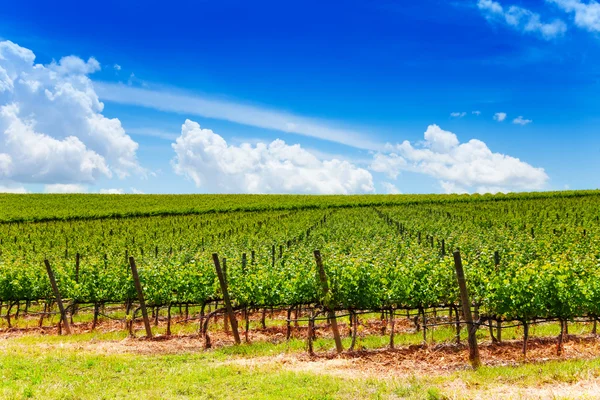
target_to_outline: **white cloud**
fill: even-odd
[[[541,35],[544,39],[549,40],[561,36],[566,32],[567,28],[566,24],[561,19],[556,19],[550,22],[542,22],[540,15],[529,10],[518,6],[510,6],[506,9],[498,2],[491,0],[478,0],[477,6],[489,21],[502,21],[512,28],[525,33],[533,33]]]
[[[153,90],[125,85],[102,82],[95,82],[94,86],[103,100],[124,104],[128,104],[146,107],[168,112],[199,116],[229,121],[245,125],[303,135],[343,144],[357,148],[371,150],[379,150],[383,149],[383,144],[375,142],[368,134],[338,127],[335,123],[308,118],[280,111],[227,101],[213,99],[197,95],[184,94],[171,90]]]
[[[387,195],[388,194],[401,194],[401,191],[393,184],[389,182],[382,182],[382,185]]]
[[[497,112],[496,114],[495,112],[493,119],[499,122],[505,121],[504,120],[507,118],[507,114],[503,112]]]
[[[440,185],[445,194],[464,194],[469,193],[467,190],[457,185],[453,182],[444,181],[440,181]]]
[[[75,184],[49,184],[44,186],[45,193],[87,193],[87,187],[83,185]]]
[[[442,130],[438,125],[430,125],[424,135],[425,140],[421,146],[415,147],[408,141],[395,145],[385,153],[379,153],[375,155],[371,169],[378,172],[384,172],[393,177],[401,171],[408,171],[428,175],[438,180],[445,192],[499,192],[531,190],[538,190],[543,188],[549,177],[542,168],[536,168],[514,157],[498,153],[493,153],[484,142],[474,139],[461,144],[454,133]]]
[[[451,115],[451,117],[460,118],[464,117],[468,113],[464,112],[453,112],[449,115]]]
[[[472,115],[473,114],[477,116],[480,116],[481,115],[481,111],[472,111]]]
[[[103,105],[98,99],[88,75],[100,69],[99,63],[93,57],[86,61],[74,56],[65,57],[48,65],[34,64],[35,56],[33,52],[9,41],[2,41],[0,45],[0,179],[16,182],[39,183],[92,183],[100,177],[112,177],[114,172],[121,178],[133,172],[143,172],[136,159],[137,144],[124,131],[118,119],[108,119],[102,115]]]
[[[382,154],[384,153],[377,153],[373,156],[373,160],[369,167],[372,171],[386,173],[390,178],[395,179],[397,178],[401,171],[407,167],[407,163],[405,159],[398,155],[394,153]]]
[[[447,153],[454,148],[459,144],[458,138],[451,132],[442,130],[436,125],[430,125],[424,134],[425,142],[425,146],[429,148],[434,152],[439,153]],[[406,141],[403,143],[407,143]]]
[[[298,145],[287,145],[284,141],[277,139],[269,144],[259,143],[255,145],[244,143],[238,146],[230,145],[219,135],[208,129],[201,129],[198,123],[186,119],[182,127],[181,135],[172,146],[176,154],[172,164],[176,173],[190,178],[198,187],[210,192],[243,193],[304,193],[341,194],[374,191],[372,175],[366,170],[359,168],[348,162],[335,159],[322,161]]]
[[[59,74],[67,76],[80,75],[87,75],[99,71],[101,68],[99,62],[93,57],[89,58],[87,62],[76,56],[67,56],[60,59],[59,63],[53,62],[49,65],[49,69],[59,73]],[[8,48],[15,44],[11,42],[2,42],[7,44]]]
[[[513,120],[514,125],[515,124],[518,124],[523,126],[528,124],[532,122],[534,122],[533,121],[529,119],[525,119],[521,116],[519,116]]]
[[[123,194],[125,193],[123,189],[120,189],[113,188],[109,189],[100,189],[99,192],[101,194]]]
[[[133,187],[131,187],[130,190],[133,194],[144,194],[146,193]]]
[[[21,194],[28,193],[28,192],[24,187],[20,186],[6,186],[0,185],[0,193],[14,193]]]
[[[123,68],[118,64],[114,64],[113,68],[117,71],[119,71]]]
[[[585,3],[580,0],[545,0],[548,2],[553,3],[566,12],[574,14],[574,20],[576,25],[591,32],[600,32],[600,5],[597,1],[591,0],[587,3]]]

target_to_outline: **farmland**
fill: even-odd
[[[3,333],[12,334],[65,333],[44,262],[50,264],[72,328],[83,336],[107,326],[123,335],[143,337],[142,309],[130,266],[134,259],[155,336],[191,338],[201,348],[231,348],[235,329],[228,315],[217,263],[225,281],[232,312],[245,342],[285,343],[297,350],[325,354],[333,350],[332,321],[337,319],[343,335],[343,350],[379,349],[438,343],[465,346],[466,328],[456,277],[454,251],[458,249],[463,262],[478,339],[492,345],[518,346],[509,360],[518,362],[537,346],[550,336],[556,357],[564,353],[567,340],[593,340],[600,311],[600,192],[590,191],[474,196],[401,196],[180,196],[0,195],[0,295]],[[327,290],[316,264],[315,249],[320,251]]]

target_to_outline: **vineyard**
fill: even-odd
[[[117,317],[130,329],[148,307],[157,319],[161,311],[170,324],[172,307],[184,307],[186,320],[197,323],[201,340],[210,347],[209,327],[220,315],[236,331],[236,319],[247,334],[250,318],[278,311],[284,314],[289,338],[292,322],[306,321],[310,337],[316,321],[326,321],[335,329],[336,318],[348,317],[355,338],[361,314],[380,313],[389,326],[390,343],[393,347],[395,319],[409,317],[425,338],[430,327],[446,325],[456,329],[458,341],[466,318],[457,282],[455,250],[459,250],[466,277],[474,327],[487,331],[492,341],[502,341],[502,328],[518,325],[523,327],[525,352],[529,326],[541,321],[558,323],[564,333],[571,321],[591,321],[595,330],[600,311],[600,192],[566,192],[493,196],[219,196],[166,196],[163,203],[160,196],[106,196],[116,207],[101,211],[98,196],[50,196],[50,206],[42,207],[45,196],[0,195],[4,222],[0,224],[0,311],[9,329],[16,315],[35,311],[43,325],[45,316],[56,314],[57,293],[52,286],[44,260],[50,268],[67,315],[93,309],[94,326],[106,306],[121,305],[125,313]],[[135,265],[140,284],[137,291],[132,269]]]

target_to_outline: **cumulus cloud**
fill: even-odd
[[[211,192],[242,193],[302,193],[341,194],[374,191],[372,175],[367,170],[357,167],[350,162],[334,159],[321,161],[316,156],[297,145],[287,145],[284,141],[277,139],[269,144],[259,143],[255,145],[243,143],[238,146],[228,144],[221,136],[208,129],[202,129],[198,123],[188,120],[182,125],[181,135],[172,146],[176,154],[172,163],[176,173],[190,178],[198,187]]]
[[[406,169],[407,165],[407,161],[402,157],[392,152],[390,153],[377,153],[373,156],[373,160],[370,165],[370,170],[387,174],[391,179],[396,179],[402,170]]]
[[[430,125],[424,134],[424,142],[420,145],[415,146],[407,141],[392,147],[385,153],[379,153],[375,155],[371,169],[378,172],[383,172],[393,177],[402,171],[409,171],[428,175],[438,180],[444,191],[457,193],[466,192],[501,192],[525,190],[538,190],[543,188],[548,179],[544,169],[534,167],[516,158],[499,153],[492,152],[483,141],[472,139],[465,143],[460,143],[457,137],[454,133],[442,130],[438,125]]]
[[[389,182],[382,182],[382,185],[384,189],[386,194],[401,194],[401,191],[393,184]]]
[[[567,28],[566,24],[561,19],[556,19],[550,22],[542,22],[540,15],[522,7],[512,5],[507,8],[503,7],[500,3],[492,0],[478,0],[477,5],[479,9],[489,21],[500,21],[506,24],[510,27],[524,33],[535,33],[547,40],[555,38],[562,35],[566,32]],[[556,0],[560,2],[566,0]]]
[[[35,53],[10,41],[1,41],[0,46],[0,179],[16,182],[39,183],[92,183],[100,177],[127,176],[132,172],[143,172],[136,159],[138,145],[125,132],[118,119],[108,119],[102,115],[103,105],[98,99],[88,75],[100,69],[100,64],[93,57],[86,61],[74,56],[68,56],[47,65],[35,64]]]
[[[99,192],[101,194],[123,194],[125,193],[123,189],[109,188],[111,189],[100,189]]]
[[[495,113],[493,119],[499,122],[505,121],[504,120],[506,119],[507,115],[506,113],[502,112],[497,112],[499,113]]]
[[[75,184],[49,184],[44,186],[45,192],[48,193],[87,193],[87,187],[83,185]]]
[[[585,3],[580,0],[546,0],[547,2],[555,4],[561,9],[574,15],[574,21],[577,26],[591,32],[600,32],[600,3],[594,0]]]
[[[118,64],[114,64],[113,68],[117,71],[119,71],[123,68]]]
[[[467,113],[465,112],[453,112],[449,115],[451,115],[451,117],[457,118],[461,118],[465,116],[466,116]]]
[[[466,189],[460,186],[453,182],[445,181],[440,181],[440,185],[445,194],[465,194],[469,193]]]
[[[14,193],[21,194],[28,193],[28,192],[24,187],[20,186],[8,186],[0,185],[0,193]]]
[[[532,122],[534,122],[533,121],[529,119],[525,119],[521,116],[519,116],[513,120],[513,123],[516,124],[521,125],[523,126],[528,124]]]

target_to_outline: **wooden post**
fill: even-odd
[[[213,253],[212,256],[215,267],[218,277],[219,281],[222,291],[224,301],[234,337],[235,343],[240,345],[241,341],[239,335],[237,321],[234,314],[227,288],[227,283],[224,276],[222,271],[217,253]]]
[[[390,308],[390,326],[391,324],[390,331],[389,349],[394,349],[394,344],[395,324],[395,312],[394,308]]]
[[[323,293],[326,303],[330,303],[327,299],[328,294],[329,290],[327,279],[323,265],[321,255],[319,250],[315,250],[314,255],[316,262],[321,283]],[[336,347],[337,352],[340,353],[343,351],[343,348],[338,328],[334,309],[328,304],[324,304],[328,311],[328,315],[331,325],[334,336]]]
[[[307,350],[310,356],[314,354],[313,346],[314,324],[314,310],[312,309],[311,308],[308,320],[307,341]]]
[[[225,282],[227,282],[228,281],[227,276],[227,259],[223,256],[222,263],[222,271]],[[229,334],[229,320],[227,314],[226,316],[225,314],[223,324],[224,322],[224,330],[226,334]]]
[[[272,245],[272,268],[276,267],[275,266],[275,245]]]
[[[134,257],[129,257],[129,261],[135,286],[137,293],[143,318],[147,338],[152,338],[152,333],[147,311],[143,294],[143,292],[138,273]]]
[[[500,258],[499,253],[500,252],[496,251],[494,253],[494,262],[496,269],[498,269],[500,262]]]
[[[242,256],[242,271],[245,275],[246,272],[247,262],[247,257],[246,253],[243,253]]]
[[[80,261],[80,254],[78,253],[76,253],[76,257],[75,272],[75,282],[79,283],[79,279]]]
[[[59,308],[61,314],[61,318],[65,326],[65,331],[66,329],[67,334],[71,334],[69,322],[66,317],[66,313],[62,301],[57,284],[55,278],[55,277],[49,262],[46,258],[44,261],[49,279]],[[9,312],[10,314],[10,309]]]
[[[468,332],[469,358],[474,369],[477,368],[481,365],[476,337],[477,328],[473,323],[469,297],[461,258],[459,249],[453,253],[454,258],[458,284],[459,285],[461,300],[463,311],[467,325]]]

